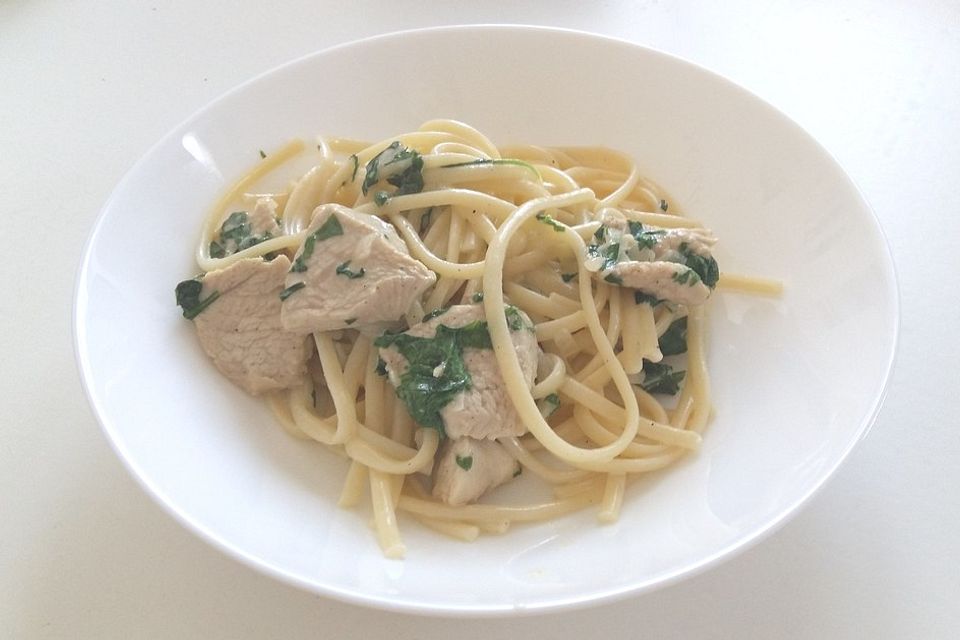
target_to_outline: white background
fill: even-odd
[[[960,638],[960,423],[955,414],[960,378],[960,253],[960,4],[944,1],[688,2],[473,1],[229,2],[20,2],[0,1],[0,182],[6,254],[0,264],[0,638],[457,638],[933,638]],[[166,131],[233,85],[288,60],[339,43],[385,32],[433,25],[483,22],[555,25],[613,35],[675,54],[724,74],[787,113],[830,149],[866,194],[889,237],[899,274],[903,310],[899,359],[877,424],[830,483],[798,517],[756,547],[704,574],[656,592],[609,605],[541,617],[471,621],[424,618],[363,609],[304,593],[241,567],[180,527],[140,490],[111,451],[84,399],[73,360],[70,323],[74,279],[84,241],[102,204],[125,171]]]

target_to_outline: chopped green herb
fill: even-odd
[[[451,328],[444,325],[439,325],[433,338],[418,337],[403,333],[397,334],[386,333],[375,340],[374,345],[381,348],[394,346],[408,362],[408,368],[400,377],[400,382],[396,389],[397,396],[401,399],[416,422],[423,426],[436,429],[443,434],[443,422],[440,412],[457,394],[472,387],[472,380],[463,358],[463,349],[468,348],[492,348],[487,323],[479,320],[458,328]],[[433,375],[439,368],[441,375]]]
[[[349,318],[344,321],[347,326],[351,325],[356,322],[357,318]]]
[[[668,212],[668,204],[665,199],[661,199],[659,205],[660,210],[664,212]]]
[[[445,313],[449,310],[449,307],[441,307],[431,311],[424,316],[422,322],[426,322],[441,315]]]
[[[410,165],[405,170],[400,173],[387,178],[387,182],[398,188],[394,195],[400,195],[418,193],[422,191],[424,184],[424,180],[422,175],[423,165],[423,160],[419,153],[414,150]]]
[[[514,472],[512,477],[515,478],[521,475],[523,470],[523,468],[518,462],[516,471]]]
[[[315,231],[306,238],[302,249],[290,269],[290,272],[305,272],[307,269],[307,262],[314,252],[316,242],[343,235],[343,229],[336,215],[331,213],[325,222]]]
[[[473,456],[464,456],[456,455],[455,458],[456,464],[465,471],[469,471],[472,467],[473,463]]]
[[[465,326],[460,328],[460,342],[463,348],[486,349],[491,349],[493,348],[486,321],[476,320]],[[440,328],[446,328],[442,324]]]
[[[362,184],[362,193],[366,195],[370,187],[377,183],[380,179],[379,175],[380,163],[386,157],[391,160],[401,147],[400,141],[394,141],[383,151],[371,159],[367,164],[365,170],[365,178]]]
[[[602,225],[596,229],[593,235],[595,239],[596,239],[598,243],[604,243],[606,236],[606,228]]]
[[[683,263],[695,272],[699,279],[711,289],[715,287],[719,279],[719,270],[717,262],[712,256],[699,254],[692,251],[687,243],[681,243],[678,250],[683,259]]]
[[[343,275],[350,279],[355,279],[362,278],[365,274],[365,269],[361,267],[358,271],[353,271],[349,269],[350,262],[349,260],[343,263],[342,263],[336,267],[336,275]]]
[[[654,363],[647,360],[643,361],[644,380],[641,387],[649,393],[672,395],[678,394],[681,381],[685,378],[685,371],[676,371],[675,373],[670,365],[661,363]]]
[[[630,220],[628,223],[628,229],[630,234],[637,242],[639,248],[651,248],[657,244],[666,233],[666,231],[661,229],[657,229],[650,231],[645,231],[642,224],[638,221]]]
[[[453,168],[471,166],[494,165],[511,165],[523,167],[529,170],[537,177],[538,181],[542,180],[541,176],[534,166],[522,160],[510,159],[479,159],[475,160],[445,165],[438,168]]]
[[[248,216],[246,212],[241,211],[231,213],[221,226],[220,233],[221,241],[228,240],[233,240],[237,242],[243,237],[249,234]]]
[[[199,275],[198,277],[180,282],[176,287],[175,292],[177,305],[183,307],[185,312],[187,308],[195,307],[199,300],[199,295],[202,289],[202,285]]]
[[[430,207],[421,217],[419,223],[419,232],[422,237],[425,234],[430,224],[434,208]]]
[[[386,362],[381,358],[378,357],[378,361],[375,370],[376,373],[381,376],[387,376]]]
[[[265,152],[261,149],[260,148],[259,152],[261,159],[265,159],[267,156]]]
[[[331,213],[327,220],[312,234],[315,236],[317,241],[321,241],[326,240],[332,237],[343,235],[344,232],[341,224],[336,214]]]
[[[315,234],[311,234],[305,239],[303,247],[299,255],[295,258],[294,262],[289,270],[290,273],[299,272],[305,272],[307,269],[306,261],[312,256],[315,248],[316,238]]]
[[[385,191],[380,190],[376,192],[374,196],[374,202],[379,206],[383,206],[389,199],[389,194]]]
[[[403,146],[399,141],[394,141],[385,149],[367,163],[365,179],[362,184],[362,192],[365,196],[371,187],[380,181],[382,172],[387,182],[397,188],[395,195],[418,193],[423,190],[423,160],[421,155],[416,151]]]
[[[354,182],[356,180],[356,176],[359,168],[359,162],[357,154],[353,154],[349,157],[353,164],[353,168],[351,176],[351,182]]]
[[[683,353],[687,351],[687,317],[684,317],[671,323],[668,329],[659,337],[659,347],[663,356],[675,355]]]
[[[550,417],[560,406],[560,400],[558,394],[552,393],[543,398],[540,404],[541,412],[544,418]]]
[[[565,231],[565,227],[552,218],[550,215],[541,212],[541,213],[536,214],[536,219],[550,226],[557,232],[561,232],[561,233]]]
[[[475,292],[471,297],[472,302],[477,303],[483,302],[484,296],[483,292]]]
[[[242,251],[258,244],[272,237],[270,233],[266,232],[261,236],[248,236],[242,239],[238,244],[238,251]]]
[[[579,274],[575,272],[571,273],[562,273],[561,276],[563,282],[568,283]]]
[[[291,285],[280,292],[279,296],[281,300],[285,300],[291,295],[297,291],[304,288],[306,286],[304,282],[300,281],[302,282],[297,282]]]
[[[673,280],[680,284],[685,284],[692,287],[699,283],[701,280],[698,274],[692,269],[688,268],[687,270],[674,273],[672,277]]]
[[[600,251],[600,253],[605,259],[604,263],[601,268],[601,270],[607,270],[616,264],[619,258],[620,244],[616,242],[609,245]]]
[[[635,304],[648,304],[653,307],[662,302],[662,300],[650,294],[640,291],[634,291],[634,298]]]
[[[212,258],[222,258],[226,255],[224,247],[216,241],[211,241],[209,248],[209,253]]]
[[[510,331],[517,331],[525,329],[530,331],[534,331],[534,328],[525,322],[519,309],[513,305],[507,304],[505,307],[505,315]]]
[[[623,286],[623,281],[622,277],[614,273],[610,273],[605,276],[604,281],[619,286]]]
[[[182,309],[184,318],[192,320],[217,299],[220,295],[219,291],[213,291],[204,299],[200,301],[200,295],[202,288],[201,278],[197,277],[189,280],[181,281],[175,288],[176,302]]]

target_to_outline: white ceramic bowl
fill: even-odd
[[[826,481],[875,419],[891,368],[899,320],[892,263],[877,221],[851,181],[824,149],[781,113],[727,80],[679,59],[624,42],[575,32],[527,27],[460,27],[417,31],[374,38],[308,56],[254,79],[204,108],[154,146],[118,185],[92,232],[78,280],[75,319],[77,357],[92,406],[122,460],[151,495],[189,529],[246,564],[317,593],[372,606],[438,614],[501,614],[558,609],[637,593],[700,571],[759,539],[797,510]],[[410,129],[435,116],[467,121],[501,143],[602,144],[625,150],[690,213],[705,221],[721,239],[718,257],[723,269],[782,278],[787,291],[780,301],[722,294],[712,303],[708,349],[717,411],[699,454],[630,486],[619,523],[600,527],[591,511],[466,544],[447,540],[411,522],[402,523],[409,554],[405,561],[384,560],[367,525],[368,514],[335,507],[346,463],[318,446],[291,439],[274,423],[265,406],[232,387],[212,368],[174,304],[173,286],[194,271],[192,255],[202,215],[224,187],[254,161],[257,150],[320,132],[375,140]]]

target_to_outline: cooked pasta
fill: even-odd
[[[714,240],[696,219],[679,214],[677,205],[623,153],[599,147],[496,146],[479,131],[456,121],[434,120],[413,131],[372,144],[327,136],[310,145],[296,141],[268,154],[215,204],[203,225],[196,261],[204,275],[180,284],[176,296],[217,367],[246,390],[264,396],[285,431],[323,444],[349,460],[339,504],[349,509],[369,499],[377,540],[387,557],[403,557],[400,514],[460,541],[506,531],[514,522],[542,522],[592,505],[601,523],[616,521],[632,475],[663,469],[698,448],[712,410],[705,352],[705,298],[717,287],[775,295],[778,283],[720,274],[708,248]],[[491,495],[467,504],[434,487],[449,475],[480,476],[483,465],[508,471],[480,492],[522,473],[552,487],[552,499],[524,504],[506,503]],[[313,166],[282,188],[259,192],[267,178],[283,176],[295,159]],[[486,402],[500,392],[504,402],[499,414],[485,404],[475,409],[479,417],[453,414],[470,411],[471,388]],[[455,467],[437,472],[439,456],[455,449]],[[351,236],[369,252],[351,254]],[[424,379],[411,379],[417,366],[429,370]],[[317,259],[337,266],[321,274]],[[484,362],[490,379],[479,379]],[[395,252],[397,265],[384,263]]]

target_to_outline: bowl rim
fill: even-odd
[[[101,208],[85,242],[73,289],[71,328],[74,356],[83,391],[107,441],[128,472],[147,495],[178,523],[224,555],[285,584],[346,603],[402,613],[443,617],[477,618],[540,614],[598,606],[666,587],[702,573],[736,556],[765,539],[798,514],[837,472],[856,445],[864,439],[876,421],[887,395],[899,348],[901,316],[901,298],[898,275],[889,240],[873,208],[858,185],[835,156],[804,128],[777,107],[724,75],[683,57],[637,42],[584,30],[537,25],[477,23],[437,26],[388,32],[340,43],[299,56],[259,73],[219,94],[172,127],[143,153],[118,182]],[[503,33],[537,32],[592,40],[635,49],[692,67],[767,107],[786,125],[793,127],[835,165],[869,213],[880,240],[880,252],[890,276],[886,281],[891,309],[891,341],[879,390],[869,409],[861,419],[856,432],[834,462],[805,493],[783,508],[763,526],[694,563],[679,567],[667,575],[623,586],[595,590],[585,595],[543,599],[534,604],[472,605],[450,605],[418,602],[398,596],[387,597],[367,594],[361,589],[318,583],[276,567],[217,535],[179,507],[145,476],[138,464],[126,450],[91,384],[94,374],[87,356],[86,323],[87,302],[85,294],[95,247],[108,213],[144,165],[162,148],[189,126],[228,98],[274,74],[342,49],[367,46],[382,41],[422,37],[458,31],[495,31]]]

